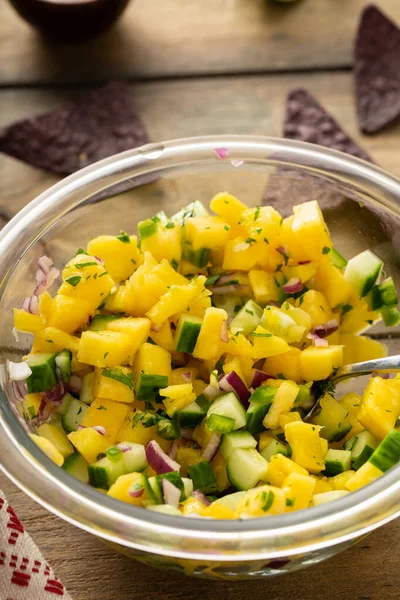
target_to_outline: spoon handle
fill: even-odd
[[[348,378],[371,374],[374,373],[391,373],[400,371],[400,355],[396,355],[358,363],[350,364],[340,368],[331,379],[335,384]]]

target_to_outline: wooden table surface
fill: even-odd
[[[131,81],[133,99],[153,140],[204,134],[250,134],[281,135],[286,93],[289,89],[300,86],[308,88],[382,167],[400,176],[398,149],[400,138],[400,122],[375,136],[362,136],[357,129],[351,70],[353,39],[361,9],[368,3],[363,0],[302,0],[292,5],[278,5],[263,0],[134,0],[120,21],[111,31],[94,41],[72,46],[48,44],[22,21],[4,0],[0,4],[0,127],[16,119],[45,111],[81,94],[83,87],[112,78],[126,78]],[[28,498],[0,473],[0,486],[41,549],[69,590],[74,600],[198,600],[265,598],[272,600],[348,600],[394,600],[399,598],[397,581],[400,521],[385,526],[352,549],[312,569],[267,581],[237,582],[197,581],[166,573],[160,573],[116,554],[99,541],[48,513]],[[30,200],[58,179],[54,176],[0,154],[0,224],[4,223]],[[400,24],[400,0],[381,0],[376,3]]]

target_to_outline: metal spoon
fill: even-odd
[[[372,374],[400,372],[400,355],[396,355],[347,365],[340,368],[326,381],[334,385],[349,378],[368,375]],[[323,396],[319,395],[314,405],[304,419],[306,421],[311,418],[319,407],[320,401]]]

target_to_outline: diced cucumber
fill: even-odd
[[[144,220],[138,223],[138,232],[140,237],[140,241],[148,238],[152,236],[157,232],[158,228],[158,224],[161,220],[155,216]]]
[[[347,261],[336,249],[332,248],[329,253],[329,258],[332,264],[338,268],[340,269],[344,269],[347,265]]]
[[[122,459],[118,462],[113,462],[106,456],[92,464],[88,464],[88,472],[90,485],[97,488],[108,490],[115,481],[122,475],[126,473],[124,461]]]
[[[384,472],[394,466],[400,460],[400,431],[393,429],[388,433],[375,450],[369,459],[369,462],[379,469]]]
[[[392,327],[396,326],[400,324],[400,313],[397,307],[382,306],[380,310],[384,323],[388,327]]]
[[[246,428],[250,433],[254,435],[261,432],[265,430],[263,423],[263,421],[271,405],[272,404],[250,404],[247,410],[246,415]]]
[[[234,492],[216,500],[215,503],[219,505],[221,505],[235,511],[240,501],[242,500],[246,493],[245,491],[240,491],[238,492]]]
[[[277,454],[282,454],[285,456],[290,458],[292,454],[289,444],[285,444],[277,440],[273,439],[268,444],[260,453],[263,458],[268,461],[272,458],[271,457]]]
[[[45,438],[50,441],[63,456],[65,458],[71,456],[74,452],[74,448],[68,438],[60,422],[55,421],[53,422],[48,422],[44,423],[37,428],[36,433],[41,437]]]
[[[203,491],[203,493],[210,493],[217,490],[217,483],[215,475],[209,460],[205,460],[192,466],[189,466],[188,471],[189,476],[192,480],[194,489]]]
[[[208,216],[209,212],[201,202],[196,200],[185,207],[181,209],[181,210],[171,217],[171,220],[178,221],[183,227],[187,219],[192,217],[203,216]]]
[[[168,440],[173,440],[180,439],[181,435],[181,431],[178,418],[175,414],[171,420],[166,418],[162,419],[157,422],[157,434],[162,438]]]
[[[121,449],[116,446],[111,446],[111,447],[107,449],[105,453],[108,459],[113,463],[117,463],[123,460],[123,454]]]
[[[192,246],[189,242],[185,241],[182,245],[182,257],[192,264],[200,268],[207,266],[211,253],[211,249],[207,248],[201,248],[195,251],[193,250]]]
[[[69,350],[65,349],[58,353],[55,359],[56,365],[60,371],[61,379],[63,383],[69,383],[71,375],[71,364],[72,354]]]
[[[175,508],[174,506],[165,504],[160,504],[162,505],[151,505],[147,506],[147,509],[164,514],[167,514],[171,516],[182,516],[182,514],[179,509]]]
[[[309,406],[311,398],[311,383],[306,383],[308,384],[299,384],[299,391],[294,404],[296,408],[304,408]]]
[[[94,463],[88,465],[88,471],[90,484],[95,487],[107,490],[121,475],[136,472],[141,472],[147,467],[147,463],[144,446],[134,443],[124,442],[116,446],[110,447],[106,452],[107,455]]]
[[[393,306],[397,305],[398,301],[398,297],[395,285],[392,277],[388,277],[378,287],[383,304],[387,306]]]
[[[192,494],[194,489],[192,480],[190,478],[182,477],[182,479],[184,487],[184,495],[185,499],[189,498]]]
[[[202,323],[202,319],[200,317],[183,314],[179,318],[175,334],[176,350],[179,352],[192,353],[195,347],[198,336],[199,335]]]
[[[161,484],[161,478],[157,476],[153,476],[148,478],[148,484],[155,504],[162,504],[163,502],[163,496]]]
[[[95,399],[94,394],[94,379],[95,373],[93,371],[83,376],[82,381],[80,393],[80,401],[86,404],[86,405],[90,405]]]
[[[383,306],[383,303],[381,295],[379,291],[379,286],[375,285],[374,285],[366,297],[367,302],[371,309],[371,310],[375,311],[379,309]]]
[[[347,264],[344,272],[344,276],[346,280],[358,294],[361,297],[366,296],[376,282],[380,274],[383,263],[378,257],[369,250],[365,250],[365,251],[350,259]]]
[[[234,430],[239,429],[246,424],[246,412],[243,406],[233,391],[215,399],[212,403],[207,412],[207,419],[213,414],[215,414],[230,418],[234,420]]]
[[[49,391],[56,385],[57,381],[55,368],[56,368],[55,360],[58,353],[35,353],[37,354],[32,354],[27,357],[26,361],[32,372],[30,376],[26,379],[28,393],[33,393]]]
[[[347,442],[346,441],[345,448],[347,450],[351,450],[352,466],[356,471],[370,458],[374,451],[378,447],[379,441],[368,431],[366,430],[361,432],[356,436]],[[351,443],[354,439],[354,444]]]
[[[347,450],[351,451],[355,445],[358,439],[358,436],[355,436],[345,441],[344,446],[343,446],[345,450]]]
[[[253,449],[257,447],[257,441],[248,431],[242,430],[244,431],[235,431],[229,434],[223,436],[221,444],[219,449],[223,457],[228,460],[234,451],[239,448],[246,449],[253,448]]]
[[[262,308],[252,300],[249,300],[240,310],[231,322],[230,327],[232,330],[239,331],[244,335],[247,336],[256,329],[260,322],[263,312]]]
[[[88,464],[82,456],[77,452],[76,452],[65,460],[62,466],[63,469],[81,481],[85,483],[89,483],[88,468]]]
[[[244,304],[244,298],[238,296],[224,295],[220,295],[212,294],[212,301],[214,307],[223,309],[227,312],[228,318],[232,318],[240,311]]]
[[[155,400],[159,399],[159,390],[164,388],[168,386],[168,375],[157,375],[153,374],[141,373],[138,378],[136,386],[136,394],[137,400],[141,400],[148,401]]]
[[[266,405],[270,406],[275,396],[276,392],[278,388],[274,386],[268,385],[262,385],[255,390],[249,399],[250,404],[262,405]]]
[[[186,498],[185,487],[183,479],[178,472],[170,472],[160,475],[156,476],[158,479],[160,484],[162,497],[163,496],[162,487],[162,479],[166,479],[172,483],[176,487],[181,491],[180,501],[184,501]],[[164,497],[163,500],[164,502]]]
[[[351,469],[351,452],[347,450],[329,449],[324,458],[325,462],[325,466],[324,475],[328,477],[333,477],[343,472]]]
[[[227,474],[230,482],[239,490],[247,490],[256,486],[257,483],[266,476],[268,465],[267,461],[253,448],[237,448],[229,458],[227,468]]]
[[[146,457],[145,448],[142,444],[130,442],[123,442],[117,446],[123,447],[123,458],[125,466],[126,473],[136,472],[140,472],[146,469],[148,465]],[[129,447],[129,450],[126,449]]]
[[[313,495],[313,500],[314,506],[319,506],[326,503],[339,499],[345,496],[351,492],[344,490],[333,490],[335,491],[324,492],[317,494]]]
[[[66,413],[71,403],[71,402],[76,399],[71,395],[72,394],[66,393],[63,397],[60,405],[54,408],[54,412],[62,416]]]
[[[216,414],[211,414],[207,419],[207,426],[210,431],[216,431],[222,434],[228,434],[232,432],[236,421],[232,418]]]
[[[82,420],[85,414],[88,409],[88,406],[79,400],[72,398],[66,411],[61,420],[63,428],[68,432],[76,431]]]
[[[89,331],[98,331],[107,329],[107,327],[108,323],[112,321],[120,318],[120,316],[116,315],[95,315],[89,325],[88,328]]]
[[[202,394],[197,398],[195,402],[180,410],[175,413],[179,423],[183,427],[195,427],[202,421],[206,414],[209,407],[209,403],[206,397]]]

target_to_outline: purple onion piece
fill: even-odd
[[[291,278],[287,283],[282,286],[282,289],[288,294],[294,294],[300,292],[303,288],[303,284],[300,278]]]
[[[158,474],[162,474],[170,472],[179,471],[180,469],[180,465],[169,457],[162,449],[158,443],[154,439],[147,444],[146,449],[146,457],[149,464],[152,469]]]
[[[178,444],[177,445],[177,440],[173,440],[171,443],[168,453],[169,458],[170,458],[173,460],[175,460],[177,452]]]
[[[101,435],[104,436],[106,435],[106,430],[103,426],[97,425],[91,427]]]
[[[133,498],[138,498],[142,496],[144,492],[144,487],[140,487],[136,489],[135,488],[135,484],[133,487],[134,489],[129,489],[128,491],[128,495]]]
[[[167,479],[162,479],[162,487],[164,503],[172,506],[178,508],[180,500],[181,492],[179,488],[178,488]]]
[[[121,451],[123,453],[127,452],[131,450],[131,446],[128,445],[123,443],[119,443],[121,444],[117,444],[117,446]]]
[[[254,390],[259,387],[265,381],[270,378],[271,378],[268,374],[260,370],[255,369],[253,372],[253,375],[250,386]]]
[[[186,440],[191,441],[193,440],[193,429],[187,428],[181,428],[181,437]]]
[[[192,379],[192,375],[191,372],[187,372],[182,374],[182,379],[187,383],[191,383]]]
[[[193,497],[200,501],[206,506],[210,506],[212,503],[205,495],[201,490],[196,490],[192,493],[192,497]]]
[[[231,372],[222,377],[219,382],[219,387],[222,391],[227,392],[233,392],[239,399],[245,408],[248,408],[248,400],[250,396],[250,393],[247,387],[243,381],[240,377],[235,371],[231,371]]]
[[[203,391],[203,393],[209,401],[213,401],[216,397],[220,395],[220,389],[214,385],[210,383]]]
[[[202,454],[202,456],[206,459],[212,460],[216,454],[218,450],[219,446],[221,442],[221,438],[220,435],[214,432],[209,442],[205,448]]]
[[[316,325],[313,331],[318,337],[323,338],[328,336],[337,331],[339,325],[336,319],[332,319],[330,320],[324,324],[320,325]]]

